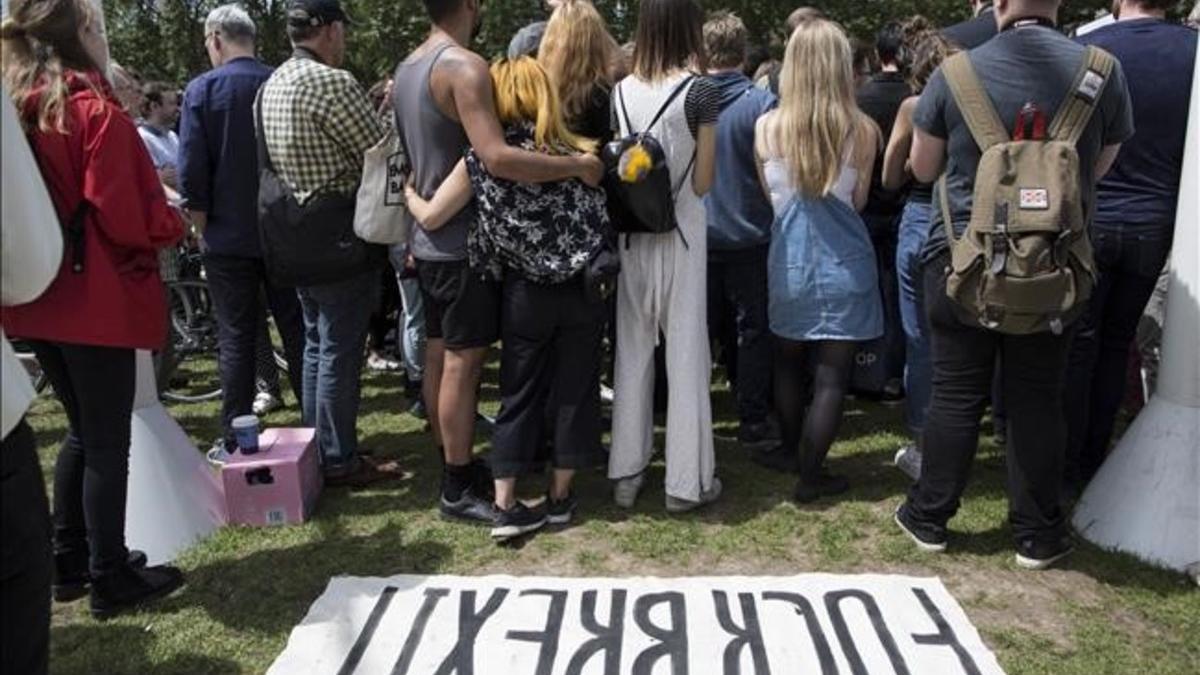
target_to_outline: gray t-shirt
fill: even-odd
[[[1019,111],[1028,102],[1033,102],[1044,112],[1048,126],[1071,87],[1085,54],[1085,48],[1049,28],[1035,25],[1006,30],[969,53],[971,61],[1000,118],[1012,134]],[[956,235],[964,230],[971,213],[974,179],[981,153],[955,103],[941,69],[934,73],[923,92],[914,115],[915,126],[935,137],[947,140],[946,174],[951,215]],[[1133,134],[1132,112],[1124,74],[1118,62],[1114,67],[1090,121],[1077,146],[1080,162],[1080,176],[1085,218],[1090,223],[1094,211],[1095,187],[1094,165],[1103,146],[1121,143]],[[936,190],[930,235],[925,251],[926,261],[941,254],[947,246]]]

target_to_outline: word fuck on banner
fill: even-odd
[[[788,577],[578,579],[526,577],[399,576],[388,578],[334,578],[290,637],[288,645],[269,670],[270,675],[301,673],[341,674],[530,675],[674,675],[808,673],[983,675],[1003,672],[962,610],[938,579],[875,575],[852,576],[812,574]]]

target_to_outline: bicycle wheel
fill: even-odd
[[[190,279],[168,283],[170,303],[170,332],[168,349],[161,354],[157,366],[161,397],[169,401],[191,403],[215,400],[221,396],[219,373],[217,367],[217,323],[206,281]]]

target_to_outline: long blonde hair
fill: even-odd
[[[608,31],[607,24],[592,3],[587,0],[564,0],[552,14],[547,24],[538,53],[538,60],[556,87],[567,119],[576,121],[585,113],[590,103],[594,87],[599,86],[612,89],[611,69],[617,44]]]
[[[90,0],[12,0],[9,6],[9,15],[0,26],[0,56],[3,62],[3,78],[5,86],[25,126],[45,131],[67,132],[65,125],[65,106],[70,93],[66,79],[66,70],[88,71],[97,68],[79,37],[79,27],[92,26],[98,19]],[[38,87],[43,88],[35,118],[30,124],[26,115],[26,103]]]
[[[811,19],[800,24],[788,42],[780,77],[780,105],[767,126],[767,147],[786,161],[791,171],[793,184],[804,196],[821,197],[831,193],[840,173],[847,145],[863,128],[863,116],[855,102],[852,48],[846,35],[838,25],[825,19]]]
[[[525,56],[514,59],[501,59],[492,65],[490,70],[495,92],[495,100],[499,120],[504,127],[525,123],[534,124],[534,142],[542,149],[554,152],[571,151],[590,153],[596,150],[596,142],[576,135],[567,128],[562,112],[558,95],[543,67],[533,58]]]

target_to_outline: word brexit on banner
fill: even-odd
[[[398,576],[389,578],[335,578],[292,633],[287,646],[268,672],[272,675],[297,673],[483,675],[648,675],[809,673],[990,674],[1003,672],[960,607],[937,579],[874,575],[852,576],[815,574],[787,577],[577,579],[525,577]]]

